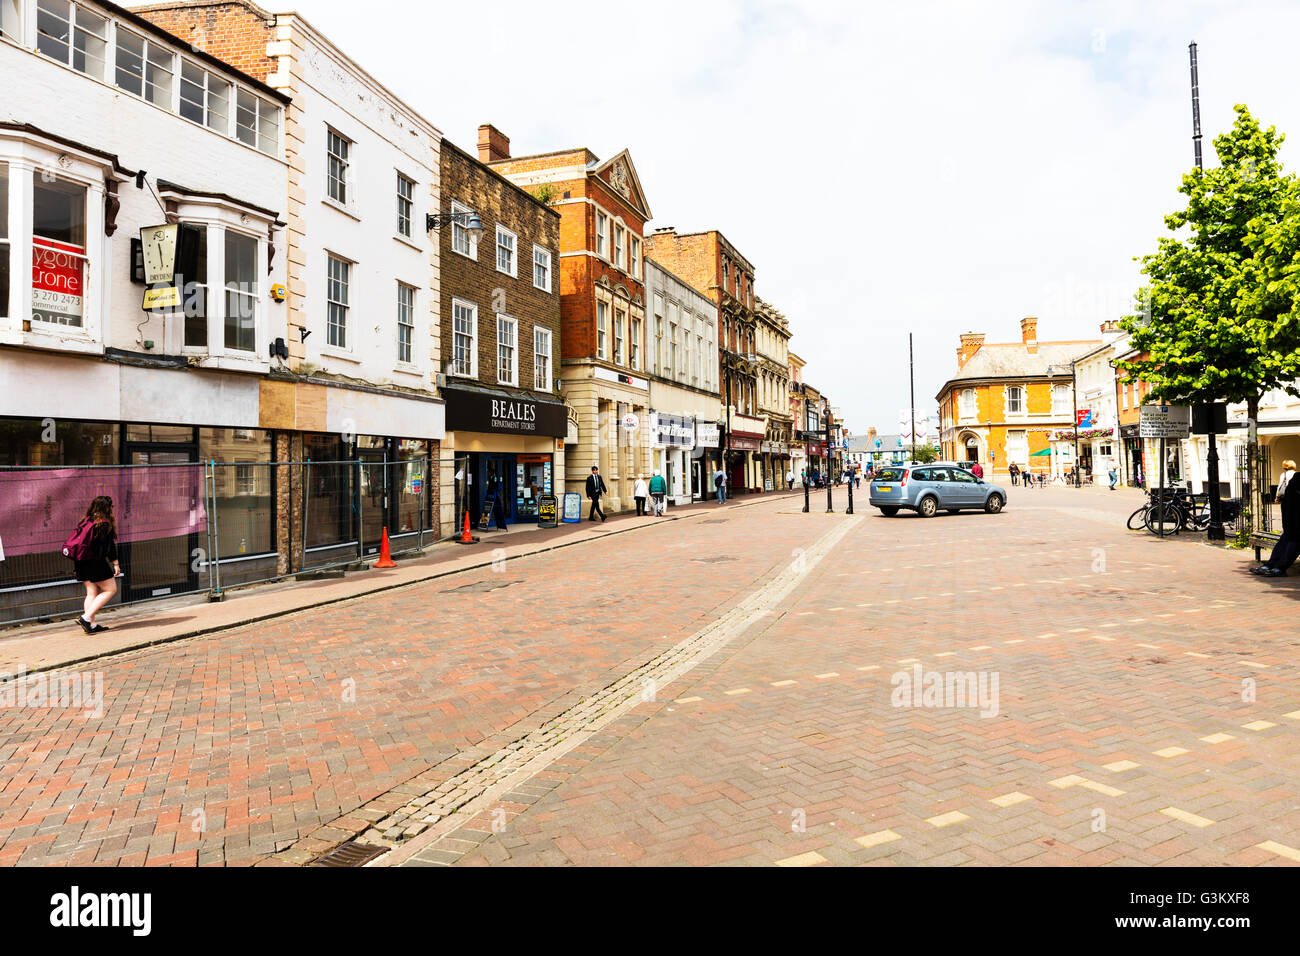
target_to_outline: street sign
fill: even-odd
[[[1145,405],[1140,408],[1139,437],[1153,439],[1168,438],[1179,439],[1188,437],[1190,433],[1191,415],[1191,408],[1187,406],[1161,405]]]

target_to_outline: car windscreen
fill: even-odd
[[[901,481],[904,472],[903,468],[886,467],[882,467],[877,469],[875,477],[876,481],[890,482]]]

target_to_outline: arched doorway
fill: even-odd
[[[975,462],[980,461],[980,442],[977,435],[967,432],[958,437],[957,458],[960,461]]]

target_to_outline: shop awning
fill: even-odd
[[[1035,457],[1050,456],[1052,453],[1051,449],[1045,449],[1040,451],[1032,453],[1029,457]]]

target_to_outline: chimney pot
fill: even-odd
[[[510,140],[507,136],[490,124],[483,124],[478,129],[478,157],[481,163],[489,163],[510,158]]]
[[[1021,320],[1022,342],[1028,344],[1036,342],[1036,333],[1037,317],[1026,317]]]

